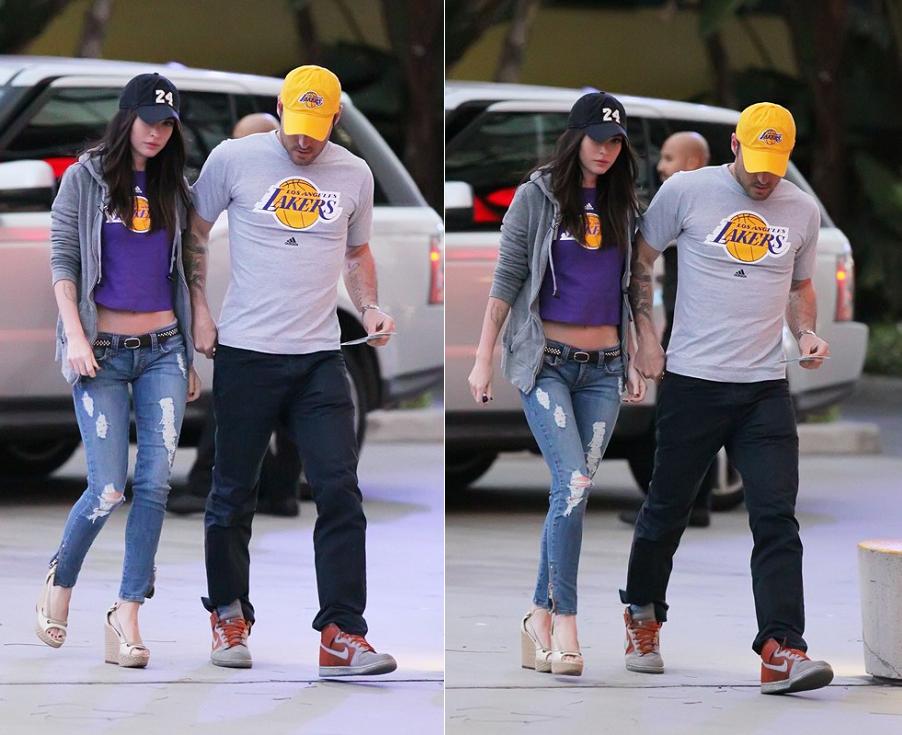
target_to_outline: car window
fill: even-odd
[[[660,155],[661,146],[670,134],[681,131],[695,131],[702,135],[708,143],[711,154],[710,166],[733,162],[734,158],[731,147],[731,135],[735,129],[735,125],[731,123],[716,123],[674,119],[649,121],[650,161],[652,171],[656,168]],[[833,225],[831,218],[810,186],[792,162],[787,170],[785,178],[798,186],[804,191],[815,197],[821,212],[822,226],[828,227]],[[653,177],[655,191],[661,184],[656,172]]]
[[[0,154],[1,160],[42,159],[50,163],[58,177],[74,161],[79,152],[102,136],[108,122],[118,109],[119,88],[50,88],[26,112],[25,118]],[[221,93],[182,91],[181,96],[180,115],[188,155],[187,172],[189,180],[194,181],[211,149],[229,135],[233,125],[233,115],[229,95]]]
[[[528,112],[486,111],[474,117],[448,141],[446,149],[446,180],[467,182],[473,188],[474,200],[472,220],[468,223],[450,219],[448,225],[454,229],[487,230],[497,229],[517,187],[531,170],[551,156],[557,140],[566,129],[568,114],[563,112]],[[646,177],[644,168],[645,150],[645,136],[641,119],[630,117],[627,131],[639,161],[639,184],[641,189]]]

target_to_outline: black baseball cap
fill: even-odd
[[[578,99],[571,109],[568,121],[568,129],[581,129],[595,141],[602,142],[617,135],[627,138],[626,128],[627,122],[626,114],[623,106],[615,97],[605,92],[591,92]]]
[[[120,96],[119,103],[119,110],[136,110],[139,117],[145,122],[149,124],[157,123],[169,118],[179,120],[179,96],[178,91],[173,83],[158,73],[140,74],[129,81]]]

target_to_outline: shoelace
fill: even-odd
[[[660,627],[660,623],[649,621],[645,621],[641,622],[635,621],[629,626],[632,632],[634,637],[637,650],[643,655],[656,652],[657,644],[657,640]]]
[[[228,647],[244,644],[244,637],[246,633],[246,624],[244,620],[240,618],[224,620],[218,620],[218,628],[222,631],[222,635],[225,639]]]
[[[787,659],[791,659],[794,661],[803,661],[808,659],[807,654],[797,649],[785,648],[780,647],[771,655],[771,659],[778,657]]]
[[[339,642],[343,642],[347,644],[355,644],[358,649],[376,653],[375,651],[362,635],[347,633],[343,632],[336,636],[335,640]]]

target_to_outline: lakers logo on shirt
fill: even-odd
[[[268,212],[285,228],[298,231],[312,228],[320,222],[329,222],[338,218],[342,211],[339,192],[322,191],[311,181],[300,178],[286,178],[270,188],[255,206],[254,212]]]
[[[602,242],[601,222],[597,214],[593,212],[586,212],[586,229],[585,242],[579,244],[584,248],[590,250],[597,250],[601,248]]]
[[[150,209],[148,200],[145,196],[135,194],[135,205],[132,220],[131,231],[138,233],[145,233],[151,231],[151,226]]]
[[[724,247],[729,255],[736,261],[744,263],[756,263],[768,255],[779,257],[786,253],[790,247],[788,227],[771,226],[758,213],[743,211],[735,213],[724,219],[720,223],[706,238],[706,244]]]
[[[149,203],[148,199],[136,187],[136,192],[134,198],[134,207],[131,226],[126,228],[133,232],[141,234],[149,232],[152,227]],[[125,224],[119,216],[104,208],[107,224]]]

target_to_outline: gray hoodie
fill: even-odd
[[[550,173],[540,170],[533,173],[528,181],[518,188],[502,223],[500,248],[490,295],[512,305],[502,337],[502,372],[515,386],[525,393],[531,392],[542,363],[545,337],[539,312],[539,294],[547,266],[554,267],[551,257],[551,246],[560,223],[559,207],[550,190]],[[630,273],[631,240],[627,244],[626,263],[621,284],[623,293],[620,332],[624,365],[628,370],[627,324],[631,323],[632,315],[627,295]],[[635,230],[632,216],[629,223],[630,240]]]
[[[53,285],[62,279],[73,281],[77,287],[79,316],[88,342],[92,343],[97,335],[97,310],[93,295],[94,288],[101,280],[101,235],[108,190],[103,178],[99,158],[89,152],[82,155],[63,175],[58,192],[51,209],[51,255],[50,260]],[[187,225],[187,210],[181,203],[177,210],[177,222],[170,263],[170,275],[178,274],[174,287],[174,309],[180,329],[185,339],[187,364],[191,366],[193,359],[193,345],[191,341],[190,299],[181,258],[182,231]],[[58,317],[56,333],[56,359],[61,361],[62,374],[69,383],[75,383],[80,376],[68,365],[66,340],[62,319]]]

